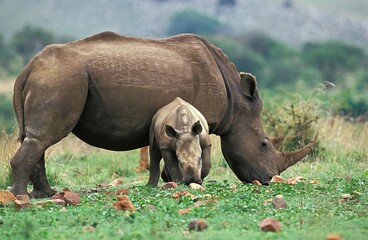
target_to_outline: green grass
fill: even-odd
[[[366,155],[343,154],[336,151],[337,157],[328,152],[323,159],[313,155],[304,161],[288,169],[282,176],[287,177],[303,176],[305,180],[294,185],[289,185],[282,183],[273,183],[269,186],[259,186],[240,183],[224,162],[217,146],[218,142],[214,138],[214,165],[204,184],[206,191],[192,190],[185,186],[172,190],[163,190],[159,188],[149,188],[144,186],[147,180],[148,172],[139,174],[134,171],[139,157],[139,150],[121,153],[96,150],[83,146],[69,152],[61,148],[61,154],[55,150],[48,154],[47,167],[50,182],[58,191],[65,187],[81,193],[82,203],[77,206],[68,206],[66,211],[61,211],[61,206],[48,204],[41,207],[36,203],[41,200],[32,200],[33,207],[18,211],[11,205],[0,207],[0,239],[241,239],[324,239],[328,234],[335,233],[339,234],[345,239],[365,239],[368,229],[368,176]],[[116,196],[104,191],[114,191],[121,188],[129,189],[128,196],[138,211],[130,214],[112,209],[112,203],[116,201]],[[259,230],[258,222],[267,217],[277,218],[283,225],[280,233],[264,233]],[[182,189],[187,190],[196,196],[197,200],[215,199],[209,204],[195,208],[191,198],[174,199],[171,194]],[[210,227],[202,232],[191,232],[187,236],[188,224],[193,218],[204,218]],[[271,203],[265,203],[266,199],[271,199],[279,194],[283,195],[289,207],[285,209],[274,210]],[[100,188],[95,185],[109,182],[118,177],[123,177],[123,182],[120,186]],[[339,202],[343,194],[350,194],[354,197],[344,202]],[[191,212],[180,216],[178,209],[191,208]],[[85,194],[85,189],[95,189],[99,192]],[[316,178],[320,182],[316,184],[308,182]]]
[[[214,181],[206,182],[206,192],[189,189],[182,185],[178,189],[187,189],[201,199],[210,198],[204,194],[209,194],[217,199],[213,203],[195,208],[193,200],[186,198],[179,200],[172,198],[172,193],[179,190],[162,190],[158,188],[151,189],[140,184],[131,184],[127,182],[123,186],[129,189],[129,196],[137,211],[131,214],[114,210],[111,206],[116,196],[102,192],[82,195],[82,201],[80,205],[67,207],[67,211],[61,211],[61,207],[52,204],[40,208],[34,207],[17,211],[10,206],[0,208],[1,217],[0,236],[4,239],[200,239],[237,239],[241,238],[252,239],[324,239],[329,233],[338,233],[346,239],[365,239],[367,232],[367,177],[358,174],[355,178],[350,179],[336,178],[321,180],[319,184],[312,184],[307,181],[298,183],[293,186],[281,183],[274,183],[268,187],[222,181]],[[276,233],[263,233],[258,228],[258,222],[267,217],[277,218],[282,223],[283,231]],[[204,218],[208,223],[210,227],[202,232],[192,232],[184,237],[183,231],[187,231],[187,224],[194,218]],[[265,200],[273,198],[276,194],[283,194],[289,207],[285,209],[275,210],[270,203],[264,203]],[[354,198],[342,203],[337,200],[345,193],[350,193]],[[191,208],[192,212],[182,215],[178,214],[178,209]],[[150,210],[149,205],[155,206],[155,210]]]
[[[308,131],[305,135],[319,131],[318,145],[308,157],[282,173],[282,177],[287,178],[303,176],[304,180],[293,185],[281,183],[273,183],[269,186],[259,186],[240,183],[227,165],[221,153],[218,138],[213,138],[212,165],[211,171],[204,183],[206,191],[192,190],[185,186],[172,190],[145,187],[149,173],[136,173],[134,168],[138,165],[139,151],[113,152],[92,148],[73,137],[69,137],[51,148],[46,154],[47,173],[50,183],[59,192],[65,187],[80,193],[83,202],[76,206],[67,206],[67,210],[63,211],[61,206],[53,204],[40,205],[38,200],[32,200],[33,206],[19,211],[14,209],[13,205],[0,206],[0,239],[236,239],[325,239],[328,234],[335,233],[340,235],[345,239],[366,239],[368,232],[368,138],[367,134],[368,124],[349,122],[340,117],[330,117],[322,116],[314,125],[306,125],[290,117],[290,112],[281,105],[270,114],[271,120],[286,119],[277,124],[280,129],[276,129],[269,121],[265,121],[265,129],[275,135],[284,132],[293,135],[297,125],[308,126]],[[0,189],[5,189],[12,183],[8,161],[17,149],[16,134],[9,135],[2,131],[0,135]],[[138,211],[130,214],[116,210],[111,206],[116,200],[116,195],[104,193],[123,188],[129,190],[128,196]],[[258,223],[267,216],[278,219],[282,225],[282,231],[275,233],[265,233],[259,230]],[[205,200],[212,199],[211,203],[195,208],[191,198],[174,199],[171,194],[182,189],[187,190],[196,196],[197,200]],[[204,218],[210,227],[202,232],[188,232],[188,223],[194,218]],[[289,207],[285,209],[274,210],[271,203],[264,203],[279,194],[283,195]],[[297,110],[313,105],[314,101],[307,101],[295,105]],[[123,183],[115,187],[107,186],[112,180],[122,177]],[[180,216],[177,210],[190,208],[191,212]],[[351,198],[341,202],[342,194],[351,194]],[[297,118],[300,111],[294,111]],[[310,180],[318,180],[311,184]],[[295,140],[295,145],[301,144]],[[305,120],[311,119],[308,115]]]

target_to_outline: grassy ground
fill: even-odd
[[[273,182],[270,186],[260,186],[239,183],[224,161],[220,152],[218,138],[214,138],[213,167],[204,184],[206,191],[193,190],[183,186],[173,190],[150,189],[144,186],[149,173],[136,174],[135,169],[138,163],[139,151],[118,153],[92,148],[71,136],[51,148],[47,153],[47,169],[51,184],[58,190],[67,187],[81,194],[82,202],[77,206],[68,206],[66,211],[54,204],[40,205],[33,199],[33,207],[16,211],[12,205],[0,207],[0,239],[240,239],[325,239],[328,234],[335,233],[346,239],[364,239],[368,233],[368,196],[367,123],[353,124],[340,118],[326,119],[320,120],[316,128],[320,130],[320,152],[311,155],[302,162],[290,168],[281,175],[285,178],[299,176],[303,176],[304,180],[294,185]],[[1,149],[0,188],[5,189],[10,183],[8,160],[16,149],[15,137],[3,134],[0,143]],[[129,214],[112,208],[112,203],[116,201],[116,196],[108,193],[122,188],[128,189],[128,196],[138,211]],[[277,233],[264,233],[259,230],[258,222],[267,217],[277,218],[282,223],[282,230]],[[202,232],[188,232],[188,223],[194,218],[204,218],[210,227]],[[288,205],[287,209],[275,210],[269,200],[282,193]],[[187,190],[196,196],[196,200],[186,197],[179,200],[172,197],[173,193],[180,190]],[[98,187],[119,177],[123,177],[123,183],[115,187]],[[207,204],[197,207],[193,204],[199,200],[207,200]],[[191,208],[191,212],[181,215],[177,210]],[[343,194],[350,194],[350,198],[343,200]],[[84,193],[92,189],[98,192]]]

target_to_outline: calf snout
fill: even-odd
[[[203,182],[201,178],[197,177],[192,177],[188,178],[183,178],[183,181],[182,182],[187,185],[189,185],[191,183],[196,183],[201,185]]]

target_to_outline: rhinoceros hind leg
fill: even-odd
[[[44,153],[45,150],[48,146],[44,144],[39,140],[35,138],[30,137],[26,137],[17,151],[13,157],[10,162],[12,169],[12,173],[13,183],[10,191],[15,195],[28,195],[27,188],[27,184],[29,180],[30,176],[39,160]]]
[[[30,179],[33,185],[33,191],[30,193],[31,197],[36,198],[43,198],[50,197],[56,193],[56,191],[51,188],[48,181],[46,174],[45,165],[45,154],[43,154],[40,159],[37,163],[32,173],[31,174]]]

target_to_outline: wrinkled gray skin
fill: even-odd
[[[163,179],[169,181],[173,181],[186,184],[195,183],[201,184],[203,180],[209,173],[211,164],[211,144],[207,122],[203,115],[195,108],[192,105],[178,97],[173,101],[159,110],[153,117],[150,129],[150,177],[147,185],[153,186],[157,186],[160,175],[160,169],[159,164],[162,157],[165,163],[163,174]]]
[[[72,132],[82,140],[94,146],[117,151],[133,149],[149,145],[149,127],[154,114],[162,107],[179,97],[196,107],[206,118],[209,128],[209,132],[220,136],[223,155],[236,176],[243,182],[251,182],[256,179],[266,185],[272,176],[278,174],[304,157],[312,148],[316,141],[316,137],[306,147],[291,153],[280,153],[273,147],[263,130],[261,121],[262,101],[259,95],[255,78],[249,74],[240,74],[222,51],[203,38],[193,35],[180,35],[165,39],[146,39],[121,36],[111,32],[105,32],[74,42],[47,46],[28,63],[16,80],[14,87],[13,103],[19,126],[21,145],[10,162],[13,180],[11,191],[14,195],[27,194],[27,184],[30,179],[33,185],[31,196],[39,198],[52,195],[55,191],[51,189],[46,177],[44,156],[45,150],[65,137]]]

